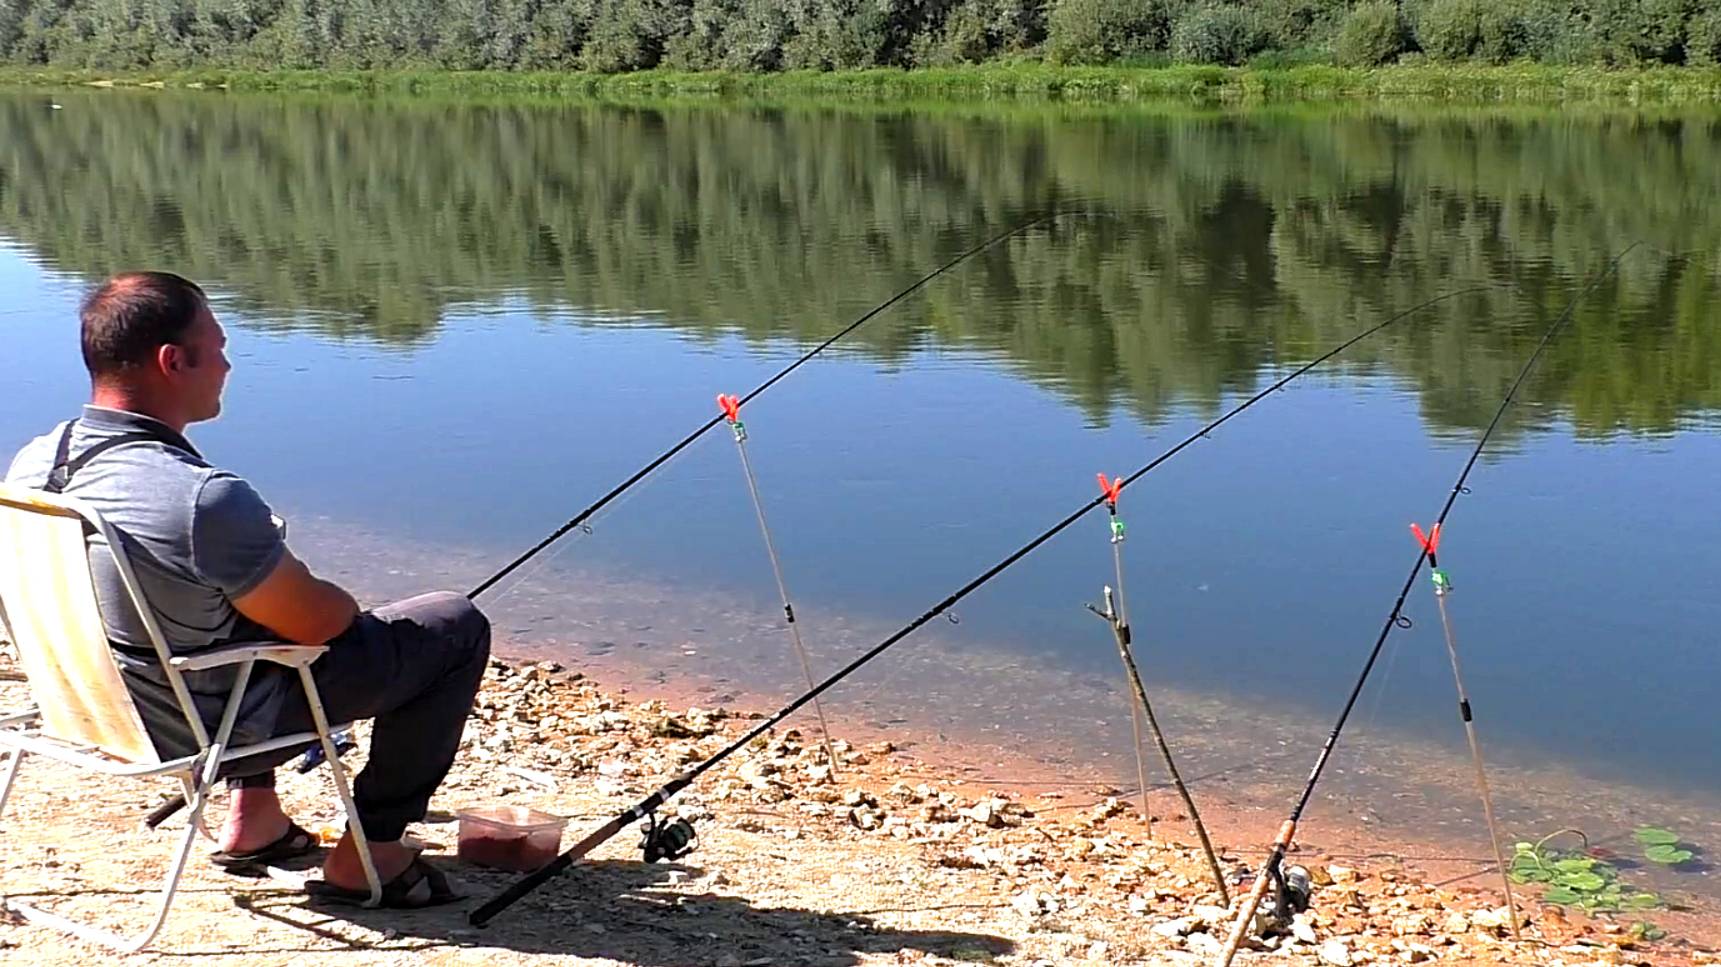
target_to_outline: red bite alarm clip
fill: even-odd
[[[1115,509],[1121,488],[1124,484],[1124,479],[1120,476],[1109,480],[1103,472],[1096,475],[1106,503],[1110,508]]]
[[[740,401],[738,397],[730,395],[718,394],[716,400],[723,411],[726,419],[729,423],[739,422],[738,412]]]
[[[1411,523],[1410,528],[1414,537],[1424,549],[1431,559],[1436,554],[1441,537],[1441,525],[1437,523],[1432,528],[1430,532],[1425,535],[1417,523]]]

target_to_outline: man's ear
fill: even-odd
[[[157,349],[156,360],[158,368],[164,375],[177,373],[187,364],[182,348],[172,344],[164,344]]]

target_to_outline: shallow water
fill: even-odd
[[[716,392],[744,393],[825,335],[967,246],[1051,206],[1082,211],[955,270],[747,407],[751,454],[816,666],[828,671],[909,620],[1094,494],[1093,473],[1133,470],[1269,380],[1377,320],[1468,284],[1487,287],[1426,310],[1260,404],[1125,492],[1127,594],[1148,678],[1198,711],[1165,710],[1199,767],[1254,762],[1250,793],[1289,801],[1417,551],[1405,525],[1435,514],[1474,439],[1542,330],[1616,252],[1642,241],[1577,307],[1457,506],[1442,548],[1470,691],[1517,837],[1568,824],[1607,831],[1659,821],[1693,838],[1721,829],[1721,765],[1713,697],[1717,681],[1721,345],[1717,308],[1721,124],[1710,116],[1458,111],[920,111],[443,103],[68,92],[0,94],[0,321],[10,362],[0,429],[6,450],[73,411],[84,389],[75,346],[75,298],[88,281],[126,266],[175,267],[215,291],[237,363],[223,419],[193,432],[203,449],[253,479],[289,519],[301,554],[374,596],[439,585],[469,588],[711,414]],[[714,431],[485,604],[514,647],[759,694],[797,690],[772,582],[729,435]],[[1049,761],[1114,763],[1120,783],[1133,776],[1115,652],[1105,627],[1081,609],[1112,576],[1104,521],[1096,514],[1004,574],[830,699],[846,715],[1042,746]],[[1420,582],[1338,759],[1333,792],[1414,826],[1426,809],[1470,817],[1452,680],[1427,584]]]

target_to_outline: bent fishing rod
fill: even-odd
[[[1086,212],[1053,212],[1038,216],[991,237],[949,260],[857,318],[796,359],[739,399],[738,405],[743,405],[760,395],[803,365],[874,318],[944,274],[980,254],[1039,225],[1067,216],[1090,214]],[[710,419],[624,480],[528,550],[482,582],[467,597],[476,598],[577,527],[581,526],[600,510],[725,420],[721,415]]]
[[[1325,741],[1296,804],[1275,838],[1271,850],[1242,906],[1216,966],[1229,967],[1251,927],[1255,915],[1269,888],[1277,884],[1283,897],[1284,878],[1280,868],[1307,805],[1390,634],[1396,628],[1409,627],[1409,619],[1402,615],[1404,604],[1433,548],[1430,543],[1422,543],[1417,557],[1342,708],[1336,723]],[[1550,325],[1516,377],[1470,455],[1444,503],[1433,528],[1442,528],[1459,496],[1468,492],[1466,481],[1520,389],[1555,336],[1571,318],[1582,299],[1617,269],[1621,261],[1640,243],[1633,243],[1611,259],[1607,266],[1574,295],[1562,313]]]
[[[961,600],[1107,501],[1103,494],[1092,499],[814,687],[763,720],[739,738],[609,820],[541,868],[526,875],[469,914],[469,923],[482,927],[507,908],[565,870],[632,823],[645,818],[649,824],[642,844],[649,859],[683,856],[693,833],[682,821],[663,823],[656,815],[657,809],[708,771],[935,618],[949,611]],[[1428,307],[1454,297],[1488,288],[1478,285],[1434,297],[1366,329],[1287,374],[1212,421],[1125,478],[1117,486],[1125,486],[1147,474],[1277,390],[1368,337]]]

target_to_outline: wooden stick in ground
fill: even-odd
[[[1132,687],[1125,700],[1129,703],[1131,717],[1134,759],[1137,767],[1141,812],[1146,828],[1146,834],[1150,841],[1153,837],[1153,818],[1149,800],[1143,746],[1141,703],[1135,698]],[[1104,587],[1103,592],[1104,609],[1088,604],[1087,609],[1106,622],[1119,642],[1120,648],[1126,648],[1129,632],[1127,623],[1114,599],[1112,587]],[[1125,662],[1126,686],[1130,685],[1128,675],[1129,664]]]
[[[1183,802],[1194,825],[1223,905],[1229,906],[1230,898],[1224,875],[1206,829],[1189,791],[1176,766],[1171,752],[1151,707],[1128,641],[1127,626],[1114,623],[1115,638],[1139,707],[1146,720],[1174,786]]]
[[[1447,587],[1443,572],[1435,571],[1441,576],[1436,595],[1446,643],[1460,704],[1460,711],[1470,748],[1478,786],[1497,864],[1501,877],[1511,923],[1511,930],[1514,941],[1522,940],[1518,910],[1511,884],[1509,868],[1504,857],[1481,748],[1461,670],[1452,627],[1446,604]]]

